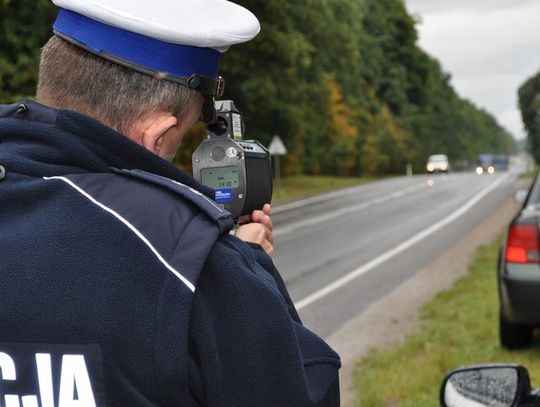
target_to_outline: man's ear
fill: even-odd
[[[178,124],[177,118],[168,112],[159,112],[150,114],[134,124],[128,137],[155,154],[159,154],[160,147],[163,140],[163,135],[170,129]]]

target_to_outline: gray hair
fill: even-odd
[[[37,101],[56,108],[74,110],[94,118],[114,129],[126,135],[135,121],[150,113],[161,111],[170,112],[180,120],[188,107],[200,96],[197,92],[170,81],[162,80],[131,70],[90,53],[57,37],[53,36],[42,49],[37,94]]]

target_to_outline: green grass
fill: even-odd
[[[415,333],[406,338],[403,344],[392,348],[375,351],[359,361],[354,378],[358,396],[358,406],[367,407],[411,407],[438,406],[438,393],[442,379],[448,371],[463,365],[500,362],[522,364],[530,370],[533,387],[540,378],[540,341],[537,337],[528,350],[508,352],[501,349],[498,338],[498,304],[496,274],[496,263],[500,239],[479,249],[467,275],[458,280],[452,288],[439,294],[421,309],[421,317],[424,322],[423,326]]]
[[[340,177],[318,176],[297,176],[281,178],[279,188],[274,182],[273,203],[281,203],[338,189],[366,183],[378,179],[371,177]]]
[[[520,174],[519,178],[524,179],[534,179],[537,173],[538,169],[536,168],[533,169],[525,173]]]

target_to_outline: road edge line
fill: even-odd
[[[499,178],[475,195],[463,205],[449,215],[388,251],[382,254],[348,273],[336,280],[332,283],[322,288],[294,303],[295,307],[299,311],[306,307],[330,294],[338,289],[390,259],[454,221],[464,214],[473,207],[483,198],[492,191],[509,178],[510,174],[506,174]]]

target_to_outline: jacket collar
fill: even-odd
[[[0,160],[17,171],[28,175],[43,176],[65,175],[71,173],[94,172],[110,172],[111,167],[130,170],[139,169],[175,180],[193,188],[213,199],[213,191],[202,185],[172,164],[147,150],[116,131],[89,117],[74,111],[54,109],[30,100],[22,100],[11,105],[0,105]]]

